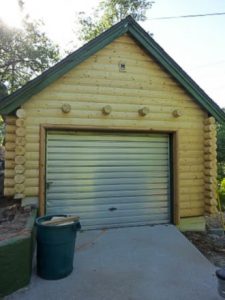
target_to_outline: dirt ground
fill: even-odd
[[[31,209],[29,207],[27,208],[23,208],[21,207],[19,202],[11,201],[11,199],[1,199],[0,212],[0,242],[11,238],[17,237],[17,236],[22,234],[26,234],[26,230],[25,226],[29,217],[31,213]]]
[[[202,254],[208,258],[215,266],[220,267],[225,267],[225,236],[220,237],[215,235],[210,235],[205,232],[200,232],[191,231],[183,233],[199,250]]]

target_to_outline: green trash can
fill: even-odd
[[[67,276],[72,272],[73,268],[73,263],[75,247],[75,243],[77,231],[81,229],[80,222],[76,221],[69,224],[61,225],[49,225],[41,224],[45,221],[49,221],[54,217],[67,217],[67,215],[48,215],[36,219],[37,233],[37,274],[44,279],[53,280],[59,279],[63,278]]]

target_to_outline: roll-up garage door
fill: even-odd
[[[170,201],[169,136],[165,134],[142,134],[120,133],[80,132],[57,132],[49,131],[47,135],[46,156],[46,214],[53,214],[63,213],[79,215],[84,228],[105,228],[110,227],[170,223]]]

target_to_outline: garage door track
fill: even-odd
[[[60,280],[52,281],[45,280],[36,276],[35,271],[32,277],[31,284],[27,288],[7,297],[7,299],[36,300],[42,299],[49,300],[67,299],[76,300],[177,300],[217,300],[221,299],[217,294],[216,279],[214,274],[216,269],[173,225],[159,225],[155,226],[136,227],[95,231],[79,232],[77,239],[74,266],[74,270],[72,274],[66,278]]]

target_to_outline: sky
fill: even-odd
[[[225,15],[191,18],[157,19],[162,17],[179,16],[194,14],[199,14],[218,13],[225,12],[225,0],[155,0],[153,6],[147,13],[147,20],[139,24],[147,31],[153,33],[153,38],[197,83],[218,105],[225,108]],[[92,10],[101,1],[97,0],[25,0],[25,11],[29,13],[30,17],[36,19],[42,19],[45,24],[44,29],[50,38],[61,46],[62,51],[71,47],[71,43],[77,46],[81,45],[77,39],[76,32],[78,29],[76,22],[76,12],[83,11],[88,15],[92,14]],[[10,25],[17,27],[21,26],[21,15],[17,4],[17,0],[0,0],[1,7],[0,14],[0,18]]]

